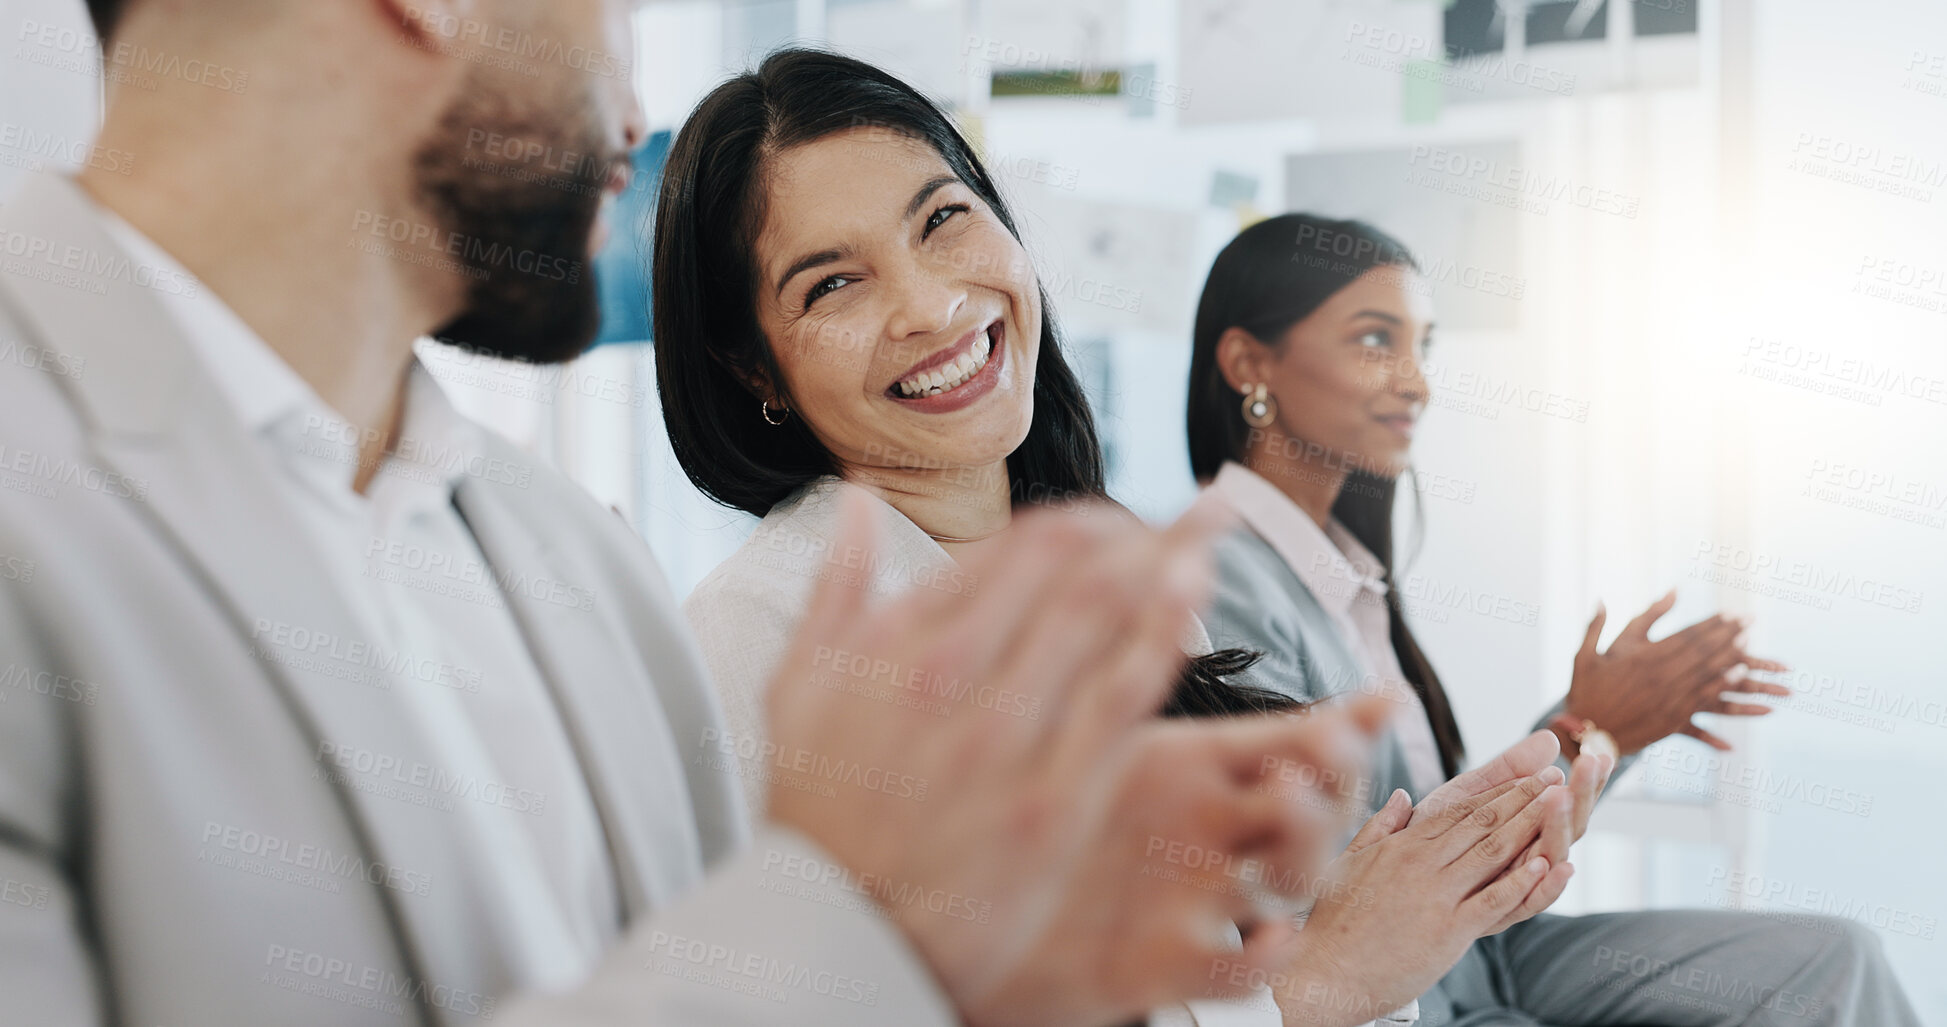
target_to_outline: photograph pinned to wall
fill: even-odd
[[[1439,55],[1442,13],[1438,3],[1403,3],[1396,0],[1327,0],[1299,3],[1288,0],[1182,0],[1178,13],[1179,79],[1196,99],[1183,110],[1184,125],[1309,118],[1331,122],[1399,120],[1405,101],[1405,80],[1415,72],[1415,62]]]

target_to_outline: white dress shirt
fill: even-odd
[[[285,475],[280,482],[304,531],[320,551],[340,593],[385,651],[373,655],[409,683],[403,703],[442,752],[433,774],[445,776],[446,806],[429,807],[427,816],[449,816],[470,842],[523,923],[522,989],[566,989],[584,978],[620,932],[621,904],[606,838],[566,728],[490,568],[453,502],[455,483],[477,466],[478,428],[455,411],[429,373],[415,360],[408,377],[400,438],[363,495],[353,489],[359,455],[357,432],[209,289],[157,293],[241,420]],[[129,253],[151,266],[192,278],[167,252],[113,213],[100,208],[101,219]],[[383,686],[383,673],[347,677],[346,688]]]
[[[1323,528],[1270,481],[1236,462],[1226,462],[1210,486],[1281,556],[1329,616],[1365,678],[1358,687],[1361,692],[1388,696],[1401,704],[1394,725],[1415,791],[1423,795],[1446,781],[1428,714],[1411,684],[1406,680],[1391,642],[1384,564],[1339,523],[1331,520]]]

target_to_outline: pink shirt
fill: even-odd
[[[1445,782],[1445,777],[1429,718],[1415,690],[1405,678],[1391,643],[1383,563],[1336,520],[1322,527],[1270,481],[1236,462],[1225,462],[1209,489],[1218,494],[1279,554],[1329,616],[1364,678],[1357,690],[1387,696],[1402,704],[1393,724],[1415,791],[1422,795]]]

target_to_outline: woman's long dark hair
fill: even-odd
[[[653,339],[662,412],[675,457],[691,481],[711,499],[760,517],[813,480],[838,473],[837,461],[796,416],[781,426],[766,424],[749,382],[760,378],[782,391],[786,385],[756,315],[754,241],[763,221],[764,177],[778,151],[860,127],[926,142],[1018,239],[1014,217],[977,155],[938,105],[896,77],[851,57],[794,47],[773,52],[754,70],[731,79],[708,93],[680,130],[667,157],[658,197],[652,259]],[[1006,460],[1014,505],[1107,498],[1102,452],[1083,387],[1064,358],[1052,308],[1041,290],[1042,323],[1028,436]],[[1229,650],[1193,658],[1181,676],[1171,709],[1208,713],[1270,710],[1270,693],[1235,693],[1225,679],[1254,663],[1257,654]]]
[[[1202,482],[1211,480],[1225,461],[1244,462],[1249,429],[1241,417],[1242,395],[1227,383],[1217,361],[1218,341],[1228,328],[1238,327],[1270,345],[1359,276],[1380,266],[1416,270],[1418,265],[1403,243],[1363,222],[1292,213],[1266,219],[1242,231],[1216,258],[1202,293],[1195,320],[1188,389],[1187,430],[1193,473]],[[1348,476],[1332,507],[1332,516],[1380,560],[1385,570],[1391,641],[1403,673],[1425,705],[1447,776],[1457,774],[1465,752],[1453,710],[1435,671],[1409,629],[1395,582],[1393,511],[1397,480],[1356,470]]]
[[[653,266],[654,347],[665,421],[676,458],[696,487],[717,501],[760,516],[817,477],[838,473],[834,459],[797,417],[778,428],[764,423],[748,381],[757,376],[781,390],[786,386],[757,319],[753,243],[763,221],[763,178],[776,152],[859,127],[926,141],[1018,240],[1014,218],[983,164],[943,111],[915,89],[878,68],[842,55],[807,49],[786,49],[770,54],[757,69],[721,84],[702,101],[676,136],[663,173],[654,233]],[[1007,461],[1014,502],[1063,502],[1106,495],[1102,453],[1083,388],[1065,359],[1045,289],[1040,297],[1043,316],[1028,435]]]

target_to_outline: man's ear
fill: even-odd
[[[383,17],[400,28],[415,45],[426,48],[460,43],[478,33],[467,32],[468,24],[479,21],[479,0],[374,0]]]
[[[1274,358],[1271,348],[1242,328],[1234,326],[1226,329],[1219,338],[1216,348],[1216,365],[1232,390],[1240,393],[1247,392],[1246,386],[1266,382],[1269,378],[1268,370]]]

